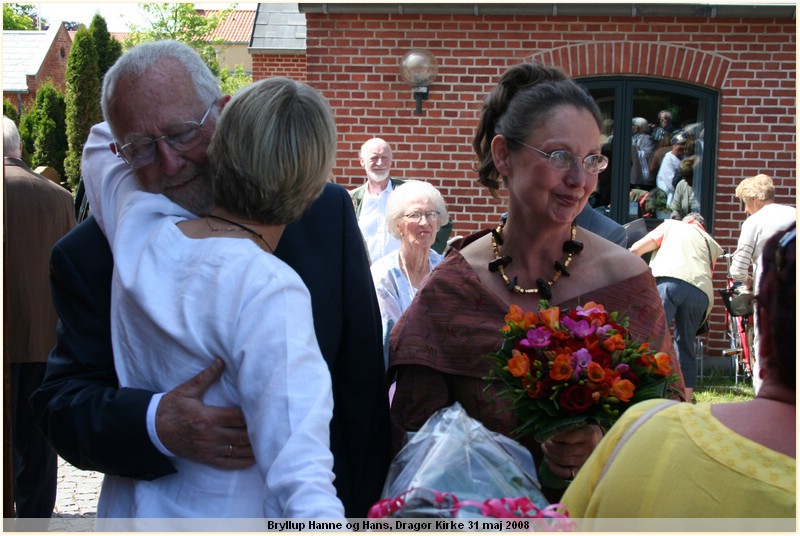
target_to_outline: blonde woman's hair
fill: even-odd
[[[752,200],[769,201],[774,200],[775,192],[773,181],[768,175],[762,174],[744,179],[737,187],[735,191],[735,196],[743,201],[748,200]]]
[[[330,176],[335,159],[337,142],[334,116],[326,99],[308,85],[284,77],[274,77],[256,82],[240,90],[224,108],[209,147],[209,160],[212,167],[212,180],[216,204],[231,212],[264,224],[277,225],[290,223],[298,219],[321,193]]]
[[[394,189],[388,198],[385,222],[388,232],[397,239],[401,238],[397,225],[407,212],[409,206],[414,203],[429,203],[433,205],[435,211],[439,213],[435,232],[449,221],[449,215],[443,198],[440,192],[431,184],[420,180],[408,180]]]

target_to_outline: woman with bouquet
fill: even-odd
[[[681,370],[673,355],[664,313],[653,278],[646,263],[626,250],[573,224],[596,186],[598,174],[609,164],[600,147],[601,115],[591,96],[557,69],[523,63],[508,70],[485,102],[473,144],[477,157],[479,180],[493,195],[504,186],[508,195],[507,214],[495,229],[487,230],[457,241],[393,329],[390,347],[390,376],[396,375],[396,391],[391,410],[394,452],[402,446],[406,432],[417,430],[437,410],[459,401],[470,415],[492,430],[508,435],[520,425],[509,401],[499,396],[500,386],[485,382],[492,364],[486,355],[496,351],[502,342],[499,330],[511,305],[535,312],[542,298],[565,310],[592,300],[630,318],[630,335],[656,349],[670,354],[676,372]],[[556,434],[540,443],[530,434],[517,439],[532,452],[537,464],[544,458],[552,473],[563,479],[572,479],[602,437],[603,431],[594,424]],[[550,501],[557,501],[562,490],[544,489]],[[675,397],[682,397],[683,381],[677,381]]]

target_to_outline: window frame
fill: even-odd
[[[620,141],[612,145],[611,196],[611,210],[609,216],[616,221],[625,224],[628,220],[628,206],[629,176],[623,171],[631,168],[631,150],[623,150],[630,147],[632,142],[631,123],[635,93],[640,90],[662,93],[670,93],[698,100],[698,115],[695,120],[702,123],[704,128],[702,163],[700,173],[700,184],[694,184],[695,195],[699,203],[709,231],[713,230],[714,220],[714,198],[716,190],[716,167],[718,145],[719,103],[719,92],[708,88],[672,80],[661,80],[643,77],[614,75],[610,76],[583,77],[575,78],[576,82],[591,92],[595,90],[612,90],[614,101],[613,133],[614,139]],[[648,222],[650,227],[662,220],[654,219]],[[650,122],[658,118],[648,118]]]

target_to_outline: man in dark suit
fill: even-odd
[[[15,516],[21,518],[50,518],[55,504],[57,483],[57,455],[34,422],[27,399],[42,382],[49,350],[55,342],[55,328],[58,319],[50,297],[48,278],[49,253],[52,245],[75,226],[71,194],[65,189],[31,170],[21,159],[21,144],[18,130],[14,122],[4,116],[4,174],[4,267],[6,331],[5,341],[10,373],[9,385],[13,466],[13,495],[16,509]]]
[[[79,468],[142,479],[154,479],[176,471],[165,451],[218,467],[242,467],[253,463],[252,452],[237,446],[235,457],[230,457],[229,445],[247,443],[244,420],[239,409],[205,406],[202,401],[203,392],[223,373],[219,362],[182,385],[166,393],[158,400],[154,426],[159,445],[153,443],[147,415],[157,394],[118,386],[112,353],[110,329],[110,291],[113,262],[109,246],[94,219],[89,218],[56,245],[51,256],[51,280],[54,301],[60,318],[57,344],[50,355],[45,381],[32,399],[39,423],[62,457]],[[384,376],[379,311],[365,251],[348,192],[338,185],[327,184],[321,196],[298,222],[287,226],[275,254],[295,269],[310,290],[317,339],[332,376],[334,404],[331,434],[336,489],[348,517],[365,517],[370,506],[378,500],[389,464],[388,396]],[[135,171],[138,178],[167,184],[166,159],[173,167],[178,159],[196,159],[188,166],[204,173],[204,156],[170,149],[169,139],[156,146],[154,161]],[[176,104],[154,102],[154,110]],[[202,188],[204,182],[196,179],[189,188]],[[186,88],[175,87],[172,94],[182,94]],[[158,132],[158,126],[152,125],[144,132]],[[144,117],[154,117],[152,109]],[[170,151],[167,158],[160,151]]]

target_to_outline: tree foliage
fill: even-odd
[[[252,75],[247,74],[242,65],[236,65],[234,72],[229,72],[223,68],[220,74],[220,88],[223,95],[233,95],[241,88],[251,84],[253,81]]]
[[[89,27],[98,57],[98,67],[101,80],[110,67],[115,63],[122,53],[122,44],[111,36],[108,30],[106,21],[101,15],[95,14]]]
[[[33,168],[40,166],[48,166],[54,168],[61,177],[65,177],[65,160],[68,146],[66,134],[66,105],[64,96],[59,92],[53,83],[48,81],[38,89],[34,105],[31,111],[25,115],[20,125],[20,135],[23,140],[28,156],[25,160]]]
[[[90,30],[84,28],[76,33],[66,68],[66,114],[68,150],[64,165],[66,178],[70,188],[74,190],[81,176],[81,154],[91,127],[102,120],[100,105],[100,79],[97,53]]]
[[[3,102],[3,114],[10,119],[16,124],[20,123],[19,122],[19,115],[18,111],[17,106],[8,99],[4,97]]]
[[[204,60],[215,75],[219,76],[221,70],[213,44],[221,44],[221,40],[212,40],[209,36],[234,10],[235,4],[230,5],[228,9],[211,14],[203,14],[197,11],[194,3],[146,3],[139,6],[149,24],[149,28],[133,24],[129,25],[130,32],[125,42],[125,49],[141,43],[160,40],[173,40],[182,42],[194,48]]]
[[[33,30],[37,29],[38,19],[38,15],[35,6],[29,4],[3,3],[3,30]]]

